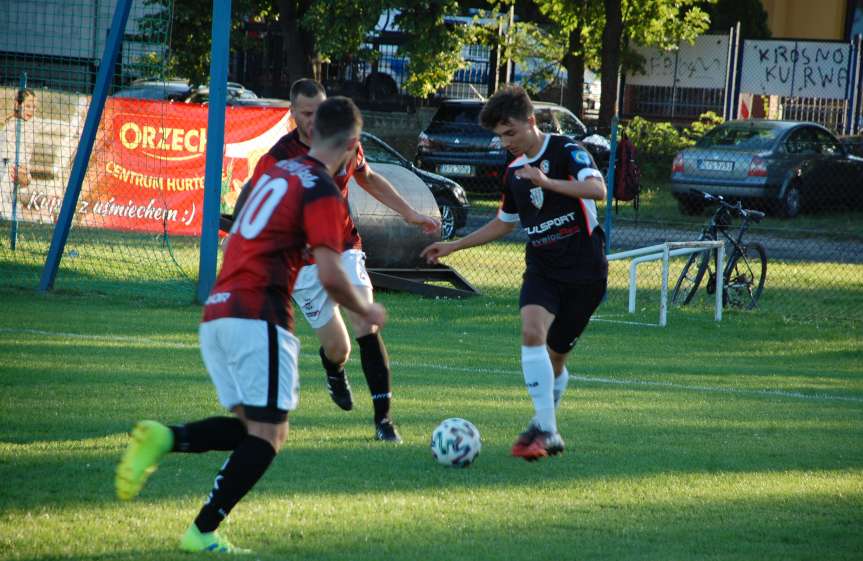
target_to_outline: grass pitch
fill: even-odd
[[[327,398],[311,332],[300,323],[302,388],[300,408],[292,415],[289,442],[264,478],[223,524],[225,534],[240,546],[254,549],[253,559],[354,560],[559,560],[563,559],[718,560],[860,559],[863,543],[863,342],[859,323],[783,322],[781,316],[758,313],[731,313],[717,325],[704,310],[675,310],[666,329],[621,324],[617,305],[601,308],[568,364],[575,375],[558,418],[568,447],[564,456],[530,464],[508,456],[509,446],[533,412],[520,375],[517,311],[513,299],[484,298],[463,302],[422,300],[406,295],[384,295],[392,319],[384,331],[394,368],[394,416],[406,441],[401,447],[372,442],[371,403],[355,356],[348,366],[358,406],[346,414]],[[221,413],[199,355],[196,338],[199,307],[163,307],[71,292],[41,296],[25,290],[0,289],[0,554],[0,559],[150,560],[191,559],[175,549],[180,535],[196,514],[226,454],[170,455],[136,502],[120,503],[113,496],[113,473],[132,424],[143,417],[175,423]],[[428,449],[430,434],[440,419],[460,415],[475,423],[483,435],[483,451],[475,465],[462,471],[434,464]],[[655,322],[655,308],[641,318]]]

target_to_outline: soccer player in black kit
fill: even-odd
[[[556,410],[568,382],[566,359],[605,294],[608,267],[604,252],[604,234],[598,223],[595,201],[606,198],[606,185],[590,155],[582,146],[565,136],[542,133],[537,126],[532,104],[526,92],[519,86],[505,86],[487,101],[480,115],[480,124],[500,136],[502,144],[514,157],[503,177],[503,192],[497,216],[484,226],[459,240],[433,243],[421,253],[431,264],[455,251],[488,243],[511,233],[519,222],[527,234],[526,265],[520,297],[522,332],[521,362],[526,385],[535,409],[535,415],[524,432],[519,435],[512,448],[512,455],[531,461],[563,452],[564,442],[557,429]]]

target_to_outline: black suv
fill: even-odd
[[[479,125],[479,115],[484,103],[478,100],[445,100],[439,107],[430,124],[419,136],[416,158],[416,163],[419,168],[455,179],[473,190],[484,191],[498,190],[498,179],[506,167],[508,155],[497,136]],[[564,107],[552,103],[533,102],[538,127],[542,132],[565,135],[581,142],[592,155],[598,167],[604,172],[608,166],[610,145],[606,138],[591,133],[577,117]]]

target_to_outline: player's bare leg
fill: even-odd
[[[352,312],[348,313],[359,347],[362,368],[371,394],[374,410],[374,419],[376,430],[375,439],[398,443],[402,440],[390,417],[390,409],[392,393],[391,386],[391,374],[388,357],[384,343],[376,326],[370,324]],[[368,303],[373,302],[373,292],[371,288],[357,286],[356,288],[365,298]]]
[[[546,344],[548,331],[554,319],[554,315],[540,305],[527,305],[521,308],[522,330],[522,368],[526,386],[535,408],[535,414],[526,431],[520,434],[512,448],[512,455],[531,461],[544,457],[557,454],[563,451],[563,442],[558,432],[553,397],[554,371]]]
[[[319,352],[323,366],[326,372],[326,381],[328,391],[332,400],[343,410],[352,410],[353,402],[351,388],[344,369],[351,350],[351,345],[348,331],[337,307],[330,321],[322,327],[317,329],[316,333],[321,344]]]

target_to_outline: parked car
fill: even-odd
[[[420,134],[415,162],[419,168],[461,181],[478,190],[493,190],[506,167],[508,156],[497,135],[479,126],[479,115],[484,103],[479,100],[448,100],[442,102],[428,127]],[[591,154],[600,170],[607,170],[611,145],[606,138],[590,133],[587,127],[572,113],[564,107],[552,103],[534,102],[534,108],[538,126],[543,132],[566,135],[582,143]]]
[[[251,99],[241,98],[228,98],[225,104],[232,106],[255,107],[264,107],[289,108],[291,105],[290,101],[277,98],[255,98]]]
[[[227,88],[226,105],[242,104],[242,100],[252,100],[260,98],[255,92],[247,89],[241,84],[233,82],[227,82]],[[185,101],[188,103],[207,103],[209,99],[209,87],[199,87],[192,92]]]
[[[361,132],[361,140],[365,157],[372,164],[379,163],[394,164],[406,168],[418,176],[429,188],[439,208],[442,223],[441,234],[442,239],[451,239],[457,230],[465,226],[470,205],[464,189],[456,182],[443,176],[419,169],[378,137],[368,132]]]
[[[187,80],[142,80],[131,81],[130,85],[120,90],[113,94],[114,97],[144,99],[152,100],[185,101],[192,93],[192,88]]]
[[[860,208],[863,203],[863,158],[851,154],[832,132],[817,123],[794,121],[738,120],[724,123],[711,130],[694,146],[678,153],[673,162],[671,178],[673,195],[678,201],[681,211],[688,214],[701,213],[704,202],[690,190],[705,191],[732,199],[748,199],[750,205],[759,203],[781,216],[793,218],[802,211],[827,206],[853,207]]]

